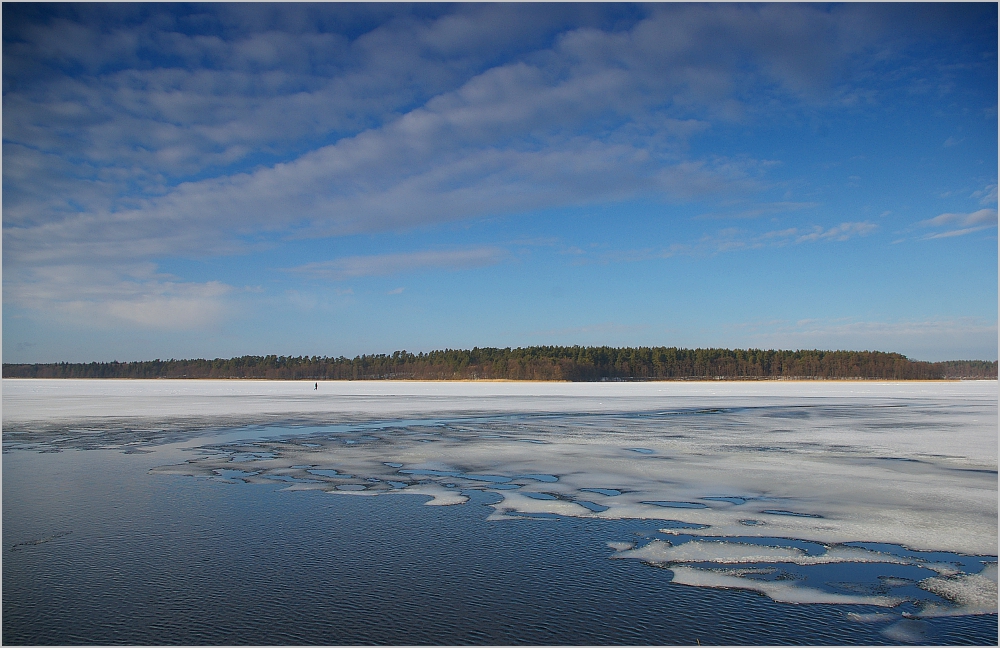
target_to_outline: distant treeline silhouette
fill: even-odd
[[[685,349],[661,347],[630,348],[537,346],[524,348],[475,348],[471,350],[441,350],[415,354],[403,351],[386,354],[361,355],[354,358],[309,356],[245,356],[228,359],[161,360],[129,362],[22,364],[3,364],[4,378],[224,378],[302,380],[439,380],[478,379],[590,381],[613,380],[783,379],[800,378],[831,379],[889,379],[998,378],[998,362],[976,361],[923,362],[910,360],[901,354],[871,351]]]

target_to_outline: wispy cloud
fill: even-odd
[[[820,204],[812,202],[777,201],[779,202],[762,203],[729,211],[718,211],[701,214],[696,218],[705,219],[752,219],[815,208]]]
[[[155,273],[150,265],[100,270],[85,266],[50,266],[33,270],[29,275],[4,287],[4,301],[10,305],[46,314],[66,324],[100,327],[128,324],[146,329],[179,330],[199,328],[220,322],[234,310],[230,298],[235,291],[231,286],[215,281],[201,283],[176,281],[168,275]]]
[[[576,264],[637,262],[681,256],[693,256],[777,247],[822,242],[843,242],[855,237],[865,236],[877,230],[878,225],[866,221],[843,223],[827,228],[817,225],[807,229],[792,227],[755,234],[736,227],[726,228],[705,236],[693,243],[677,243],[662,247],[649,247],[634,249],[610,250],[602,249],[584,250],[576,247],[568,249],[563,253],[576,255]]]
[[[381,276],[403,274],[432,269],[445,269],[454,270],[474,268],[498,264],[508,256],[505,249],[494,247],[479,247],[465,249],[437,251],[438,250],[378,255],[344,257],[328,261],[310,263],[289,269],[293,272],[322,279],[339,280],[371,276]]]
[[[767,247],[776,247],[826,241],[831,242],[841,242],[870,234],[878,229],[877,225],[868,221],[846,222],[830,227],[815,225],[808,229],[793,227],[770,231],[759,234],[752,234],[738,228],[727,228],[704,238],[699,243],[700,247],[722,252],[746,249],[757,249]]]
[[[919,222],[918,226],[926,228],[950,228],[943,231],[928,234],[923,237],[925,240],[956,237],[987,229],[996,228],[998,220],[997,210],[988,208],[969,213],[943,213],[936,217]]]
[[[978,200],[979,204],[984,205],[997,204],[997,183],[989,184],[981,190],[978,190],[972,193],[971,197]]]
[[[845,241],[857,236],[864,236],[871,233],[877,229],[877,225],[867,221],[862,222],[846,222],[830,228],[824,228],[821,226],[814,226],[810,232],[797,235],[795,239],[796,243],[810,242],[823,240],[840,241]]]

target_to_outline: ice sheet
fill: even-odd
[[[779,600],[857,602],[892,606],[898,597],[876,594],[839,594],[792,582],[763,580],[723,568],[727,565],[760,563],[803,566],[842,563],[915,564],[844,542],[886,543],[921,550],[992,556],[997,555],[997,381],[964,382],[554,383],[321,383],[246,381],[85,381],[3,380],[4,448],[115,448],[134,451],[186,435],[201,435],[199,454],[182,464],[160,467],[154,472],[212,477],[274,486],[276,477],[286,481],[288,490],[319,490],[352,495],[415,494],[430,496],[430,505],[461,505],[471,489],[496,493],[495,519],[544,514],[590,518],[664,520],[664,533],[678,536],[675,545],[658,540],[637,548],[621,543],[619,555],[671,566],[676,581],[704,586],[750,588]],[[924,606],[924,615],[996,611],[996,572],[966,573],[952,565],[920,567],[940,572],[919,586],[940,602]],[[793,547],[714,541],[710,538],[790,538],[825,544],[826,553],[810,555]]]
[[[326,420],[351,421],[432,415],[461,416],[479,413],[510,414],[541,413],[650,412],[669,410],[699,410],[784,407],[774,415],[772,432],[781,438],[781,421],[792,423],[811,416],[810,407],[820,404],[829,407],[832,415],[859,407],[907,407],[908,413],[918,418],[923,414],[932,416],[943,407],[950,410],[948,418],[975,411],[975,404],[993,400],[992,420],[995,431],[997,381],[931,382],[817,381],[593,383],[363,381],[321,382],[315,391],[313,381],[187,380],[2,379],[4,430],[31,425],[88,427],[112,420],[163,426],[181,420],[189,424],[216,427],[237,422],[256,424],[269,420]],[[972,429],[953,419],[945,435],[914,434],[914,426],[890,424],[878,430],[876,450],[906,448],[914,454],[942,454],[978,458],[995,469],[997,464],[997,445],[994,438],[985,443],[980,431],[991,423],[972,416]],[[789,427],[797,434],[810,433],[799,442],[838,443],[830,434],[848,434],[850,427],[822,425]],[[922,432],[935,421],[917,421]],[[644,447],[639,437],[631,447]],[[859,440],[855,434],[847,443]]]

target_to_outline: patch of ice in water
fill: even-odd
[[[501,491],[503,499],[500,503],[492,505],[495,511],[489,519],[504,519],[522,514],[540,514],[583,517],[587,516],[600,515],[591,511],[577,503],[559,499],[550,495],[545,498],[540,498],[538,493],[529,493],[521,491]]]
[[[900,619],[899,616],[894,614],[882,612],[872,613],[860,613],[852,612],[847,614],[847,618],[853,621],[861,623],[878,623]]]
[[[257,471],[251,472],[235,469],[228,469],[220,468],[213,471],[221,477],[225,479],[241,479],[245,477],[253,476],[259,474]]]
[[[366,491],[366,486],[359,484],[342,484],[335,487],[340,491]]]
[[[482,475],[465,473],[462,476],[467,479],[478,481],[489,482],[499,484],[503,484],[511,481],[511,478],[497,475]]]
[[[848,595],[827,592],[813,588],[802,586],[793,581],[769,581],[749,579],[727,570],[704,569],[687,566],[671,566],[674,575],[673,582],[686,585],[704,587],[745,589],[759,592],[778,602],[802,604],[858,604],[891,607],[898,605],[906,600],[898,597],[861,595]]]
[[[974,614],[998,614],[998,577],[997,562],[986,566],[979,574],[958,574],[951,576],[935,576],[920,581],[917,586],[943,598],[954,604],[949,606],[932,603],[924,607],[917,616],[927,617],[965,615]]]
[[[926,623],[912,619],[902,619],[896,623],[882,630],[880,634],[894,641],[909,643],[926,643],[928,636],[928,627]]]
[[[438,476],[455,477],[460,475],[462,473],[455,471],[438,470],[428,469],[404,469],[397,471],[401,474],[409,474],[421,476]]]
[[[341,473],[334,469],[308,469],[307,472],[314,475],[332,477],[340,477],[349,478],[352,476]]]
[[[433,498],[424,505],[431,506],[443,506],[463,504],[470,499],[460,491],[446,488],[438,484],[420,484],[408,487],[404,490],[392,491],[394,493],[398,493],[428,495]]]
[[[553,483],[558,481],[558,476],[549,474],[520,474],[522,475],[517,475],[516,479],[530,479],[546,483]]]
[[[314,480],[296,478],[289,475],[273,474],[266,474],[261,476],[262,478],[293,483],[318,483]]]
[[[607,541],[607,546],[617,552],[628,550],[634,548],[635,544],[634,542]]]
[[[610,497],[621,495],[623,493],[620,491],[615,489],[597,488],[581,488],[580,491],[595,493],[603,495]]]
[[[248,452],[244,453],[237,453],[233,454],[230,460],[233,462],[250,462],[271,459],[276,457],[275,453],[271,452]]]
[[[745,579],[742,572],[693,566],[689,563],[730,564],[791,564],[803,566],[849,563],[878,563],[913,566],[948,572],[952,575],[929,577],[919,582],[919,587],[947,600],[949,604],[924,601],[922,611],[915,616],[926,617],[997,613],[997,563],[988,564],[979,574],[958,573],[939,563],[931,563],[914,556],[903,556],[857,547],[838,545],[830,547],[823,553],[811,554],[796,546],[777,546],[713,540],[692,540],[679,544],[661,540],[654,540],[641,547],[620,549],[611,558],[628,558],[666,567],[681,575],[673,580],[682,584],[713,587],[732,587],[758,591],[780,602],[817,603],[865,603],[874,605],[893,606],[907,599],[891,596],[861,596],[830,593],[786,583],[760,582],[754,579]],[[912,580],[879,576],[879,582],[889,586],[905,586],[913,584]],[[857,589],[863,592],[869,587],[858,584]]]
[[[803,513],[784,510],[767,509],[760,512],[768,514],[793,517],[816,518],[821,518],[824,516],[817,514]]]
[[[658,520],[658,524],[663,525],[658,531],[665,534],[678,535],[693,530],[701,530],[708,529],[708,526],[675,520]]]
[[[843,563],[882,563],[906,565],[923,565],[921,560],[858,548],[839,545],[830,547],[823,554],[810,554],[800,548],[791,546],[779,546],[710,540],[694,540],[680,544],[674,544],[668,541],[654,540],[643,547],[622,552],[614,558],[633,558],[656,564],[669,564],[683,562],[711,562],[719,564],[758,563],[790,563],[800,565],[813,565]]]
[[[718,501],[727,502],[732,504],[737,505],[745,504],[748,498],[733,496],[707,496],[700,499],[711,501]]]

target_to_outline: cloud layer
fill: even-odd
[[[507,255],[504,250],[494,247],[481,247],[468,249],[441,251],[426,251],[410,253],[344,257],[330,261],[309,263],[290,270],[293,272],[321,279],[340,280],[360,277],[392,275],[430,269],[465,269],[498,264]]]
[[[863,7],[827,12],[808,7],[655,7],[624,19],[624,28],[609,28],[581,7],[563,8],[471,5],[441,16],[369,16],[375,28],[356,36],[323,31],[324,25],[343,22],[342,9],[258,7],[256,19],[237,19],[227,8],[204,7],[203,14],[139,12],[113,20],[96,9],[34,22],[14,13],[5,46],[5,247],[14,260],[51,262],[127,254],[138,260],[165,254],[210,254],[231,251],[242,233],[300,231],[314,236],[379,231],[563,204],[613,200],[644,194],[683,197],[754,189],[759,162],[687,157],[686,141],[716,120],[740,120],[769,101],[826,103],[845,99],[833,81],[875,47],[882,17]]]

